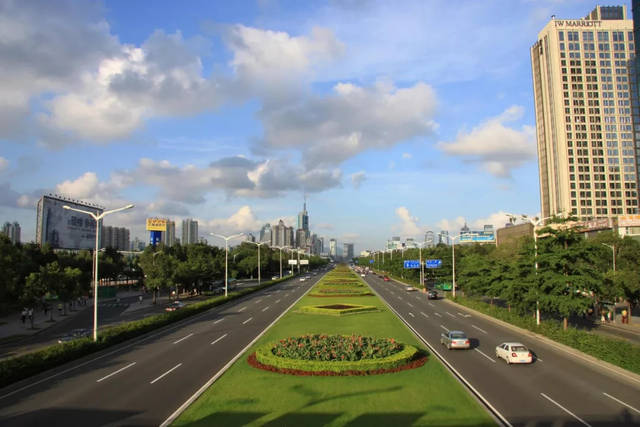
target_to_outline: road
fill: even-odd
[[[425,293],[406,291],[406,287],[396,282],[386,282],[370,273],[365,280],[384,301],[407,323],[492,406],[513,426],[546,425],[568,425],[607,426],[640,425],[640,382],[620,377],[592,364],[580,360],[528,335],[521,335],[490,320],[484,319],[461,307],[444,300],[427,301]],[[495,346],[506,341],[520,341],[534,352],[536,360],[532,365],[508,365],[495,357]],[[448,350],[440,344],[440,334],[449,330],[464,330],[471,339],[472,350]]]
[[[322,275],[318,274],[307,281],[289,280],[212,309],[136,339],[58,368],[0,390],[0,426],[46,426],[160,425],[184,402],[228,364],[296,301],[304,295]]]

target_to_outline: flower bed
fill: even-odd
[[[331,289],[324,289],[320,288],[309,293],[308,295],[314,297],[350,297],[369,296],[374,295],[366,289],[347,289],[343,288]]]
[[[317,314],[339,316],[368,312],[379,311],[375,306],[368,306],[352,304],[334,304],[332,305],[327,305],[305,306],[301,307],[298,311],[302,313]]]
[[[419,351],[415,347],[398,342],[391,338],[378,338],[358,336],[328,335],[320,335],[316,334],[288,338],[259,347],[255,354],[256,362],[274,369],[269,369],[277,372],[292,373],[299,371],[305,372],[309,375],[359,375],[378,373],[390,372],[413,362],[421,356]]]

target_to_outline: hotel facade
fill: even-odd
[[[639,128],[638,97],[635,88],[635,45],[632,20],[627,18],[626,6],[598,6],[586,17],[578,20],[552,18],[539,34],[538,39],[530,50],[532,66],[542,217],[570,213],[582,219],[614,217],[638,213],[638,160],[640,156],[640,134],[633,131]]]

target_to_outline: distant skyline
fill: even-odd
[[[313,2],[266,0],[227,2],[1,1],[0,62],[0,223],[19,221],[22,242],[35,240],[36,201],[47,192],[115,208],[134,202],[135,209],[108,217],[104,224],[130,228],[132,237],[147,241],[145,217],[198,220],[200,234],[254,232],[281,219],[294,227],[306,194],[310,229],[319,236],[355,244],[357,254],[364,249],[381,249],[391,236],[422,238],[427,230],[456,232],[466,223],[475,230],[488,223],[501,228],[507,221],[506,212],[536,215],[540,210],[531,70],[529,50],[552,15],[574,20],[586,16],[598,2],[541,0],[461,1],[380,1],[352,0]],[[631,17],[630,1],[610,3],[625,5]]]

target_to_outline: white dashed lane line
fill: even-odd
[[[173,344],[176,344],[194,335],[194,333],[191,333],[186,336],[177,340],[178,341],[174,341]]]
[[[276,304],[280,302],[282,300],[279,299],[275,301]]]
[[[439,326],[445,330],[445,331],[449,332],[449,329],[444,326],[445,325],[441,325]]]
[[[175,366],[155,379],[154,380],[149,383],[152,384],[153,384],[161,379],[182,365],[182,363],[179,363],[179,364]]]
[[[413,313],[409,312],[408,314],[412,317],[415,317]]]
[[[414,307],[411,303],[407,303],[408,306],[413,307]]]
[[[211,345],[215,344],[226,337],[228,334],[225,333],[225,334],[218,338],[212,342],[211,341]]]
[[[434,304],[433,304],[429,302],[428,305],[432,306],[430,307],[435,307]]]
[[[250,317],[250,318],[246,320],[242,323],[243,325],[251,321],[252,319],[252,317]]]
[[[248,307],[245,306],[241,308],[237,311],[241,312],[243,311]]]
[[[213,322],[215,324],[219,323],[225,319],[223,318],[221,318]]]
[[[262,300],[263,299],[259,299],[255,301],[255,304],[257,304],[261,302]]]
[[[603,392],[603,394],[611,399],[628,408],[634,411],[639,414],[640,414],[640,410],[639,410],[632,406],[612,396],[605,392]]]
[[[100,382],[110,377],[119,373],[132,366],[136,364],[136,362],[133,362],[119,369],[114,372],[103,377],[97,380],[96,382]]]
[[[262,309],[262,313],[263,312],[269,309],[271,307],[267,306],[266,307]]]
[[[451,317],[455,318],[456,317],[452,314],[448,312],[445,313],[447,314]]]
[[[474,325],[471,325],[473,328],[485,334],[487,334],[487,332],[480,328]]]
[[[587,422],[583,420],[566,408],[561,405],[557,402],[552,399],[544,393],[540,393],[540,395],[548,400],[573,417],[584,425],[587,426],[591,427],[591,425],[587,423]]]
[[[496,361],[492,358],[484,353],[480,350],[476,348],[474,350],[481,354],[482,355],[493,363],[496,363]]]
[[[464,314],[459,312],[457,314],[463,317],[468,318],[472,316],[468,314]]]
[[[435,312],[434,314],[439,317],[442,317],[439,313]]]
[[[427,318],[429,318],[429,317],[426,313],[422,312],[420,314]]]

